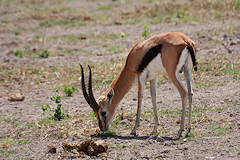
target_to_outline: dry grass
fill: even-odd
[[[80,4],[73,6],[62,7],[63,4],[69,3],[72,1],[57,0],[59,1],[44,1],[26,0],[22,1],[12,0],[1,1],[1,5],[7,8],[16,8],[10,11],[6,9],[0,12],[0,15],[9,14],[20,14],[11,20],[6,21],[2,19],[0,25],[4,29],[8,30],[13,27],[11,23],[16,21],[21,24],[24,21],[28,21],[35,20],[39,24],[34,26],[35,29],[41,27],[49,27],[59,25],[71,27],[75,27],[81,25],[111,24],[118,22],[132,24],[136,24],[144,19],[151,23],[173,22],[202,21],[215,20],[215,19],[224,21],[225,19],[236,16],[239,12],[240,8],[240,0],[227,0],[223,1],[215,0],[207,0],[205,1],[201,0],[189,1],[185,0],[177,1],[168,1],[164,0],[160,1],[155,0],[147,1],[138,1],[137,3],[134,1],[126,1],[126,3],[120,3],[119,1],[109,2],[97,8],[92,7],[91,11]],[[27,30],[29,28],[21,28]],[[29,27],[34,27],[30,25]]]

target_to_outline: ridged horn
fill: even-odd
[[[92,91],[92,75],[91,68],[92,67],[88,66],[89,70],[89,77],[88,92],[89,92],[88,94],[86,89],[84,77],[84,72],[83,68],[81,64],[79,64],[81,68],[81,75],[82,85],[82,89],[84,97],[85,98],[87,102],[94,111],[98,111],[99,107],[100,108],[95,99]]]

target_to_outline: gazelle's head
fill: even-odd
[[[114,90],[112,89],[109,90],[102,94],[97,101],[97,103],[95,99],[92,90],[92,75],[90,66],[88,66],[89,68],[89,77],[88,90],[88,94],[87,92],[84,79],[84,71],[82,65],[80,64],[81,69],[81,73],[82,87],[83,94],[86,100],[89,105],[93,110],[97,116],[99,125],[99,127],[101,130],[102,131],[107,131],[112,121],[114,113],[110,108],[114,94]]]

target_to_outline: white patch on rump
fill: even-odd
[[[190,66],[191,69],[192,63],[191,58],[188,50],[187,47],[182,51],[180,58],[179,57],[179,62],[177,66],[176,73],[175,73],[177,78],[179,82],[182,86],[185,91],[187,92],[181,81],[179,76],[179,72],[184,65],[188,65],[186,66],[188,70]]]
[[[187,48],[188,47],[185,47],[181,54],[180,58],[179,59],[179,63],[178,63],[176,72],[178,73],[186,62],[187,59],[189,55],[188,51],[189,52]]]
[[[162,62],[161,56],[160,52],[148,65],[145,70],[147,70],[148,74],[147,72],[147,76],[146,81],[150,81],[154,79],[159,75],[162,73],[166,73],[165,67],[164,69]]]

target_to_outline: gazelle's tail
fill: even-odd
[[[195,54],[193,47],[189,47],[187,48],[191,56],[192,61],[194,70],[197,71],[197,66]]]

